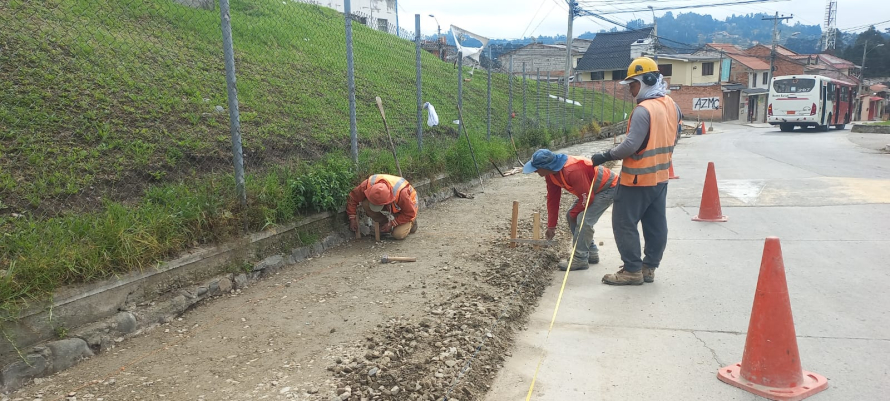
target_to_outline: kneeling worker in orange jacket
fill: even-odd
[[[415,189],[402,177],[383,174],[374,174],[350,192],[347,202],[346,209],[351,231],[359,230],[357,211],[359,204],[368,217],[380,224],[380,233],[391,233],[392,237],[399,240],[404,239],[411,233],[416,232],[417,226],[416,220],[417,214],[417,195]]]

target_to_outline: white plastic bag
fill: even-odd
[[[439,119],[437,114],[433,105],[432,106],[429,102],[425,102],[423,107],[428,110],[428,120],[427,122],[429,127],[435,126],[439,124]]]

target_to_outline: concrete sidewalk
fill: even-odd
[[[807,137],[776,135],[770,132],[751,133],[745,126],[722,125],[723,135],[694,137],[682,140],[675,151],[675,171],[681,178],[670,182],[668,215],[670,232],[667,250],[655,283],[637,287],[613,287],[600,284],[602,275],[616,271],[621,262],[612,238],[609,212],[597,223],[597,241],[601,241],[601,263],[586,271],[570,273],[552,334],[546,338],[563,274],[555,271],[554,285],[548,289],[486,399],[492,401],[524,399],[539,359],[543,358],[532,400],[755,400],[760,398],[717,380],[717,369],[741,361],[765,236],[780,236],[803,368],[829,377],[830,387],[812,400],[886,400],[890,347],[890,294],[886,289],[890,281],[886,261],[890,255],[890,160],[852,145],[843,132]],[[694,223],[690,217],[697,213],[707,161],[715,161],[726,223]],[[832,166],[825,166],[823,153],[831,153]],[[587,155],[581,147],[566,152]]]

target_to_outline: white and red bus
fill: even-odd
[[[837,129],[843,129],[851,120],[856,88],[856,84],[818,75],[775,76],[770,87],[767,122],[772,125],[778,125],[783,132],[790,132],[796,127],[808,128],[813,127],[821,131],[826,131],[832,126]]]

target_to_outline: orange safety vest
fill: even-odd
[[[668,181],[672,155],[676,140],[679,117],[675,103],[669,96],[659,98],[649,99],[638,104],[648,111],[650,116],[649,137],[645,148],[624,159],[622,163],[620,184],[627,186],[654,186],[662,182]],[[632,124],[628,123],[627,134]]]
[[[392,189],[392,192],[395,198],[391,204],[393,213],[397,213],[401,211],[401,209],[398,205],[402,189],[406,187],[409,189],[407,191],[411,201],[417,208],[417,195],[414,189],[404,178],[396,176],[384,174],[374,174],[368,180],[368,187],[372,186],[380,181],[384,181],[388,183]]]
[[[615,185],[618,178],[611,170],[601,166],[594,167],[592,161],[586,158],[572,156],[568,156],[567,162],[560,171],[552,176],[554,183],[580,198],[590,188],[583,188],[581,193],[577,191],[569,185],[564,173],[567,167],[571,166],[578,163],[582,163],[591,168],[596,170],[595,178],[593,182],[594,194],[601,192],[607,186],[612,187]]]

